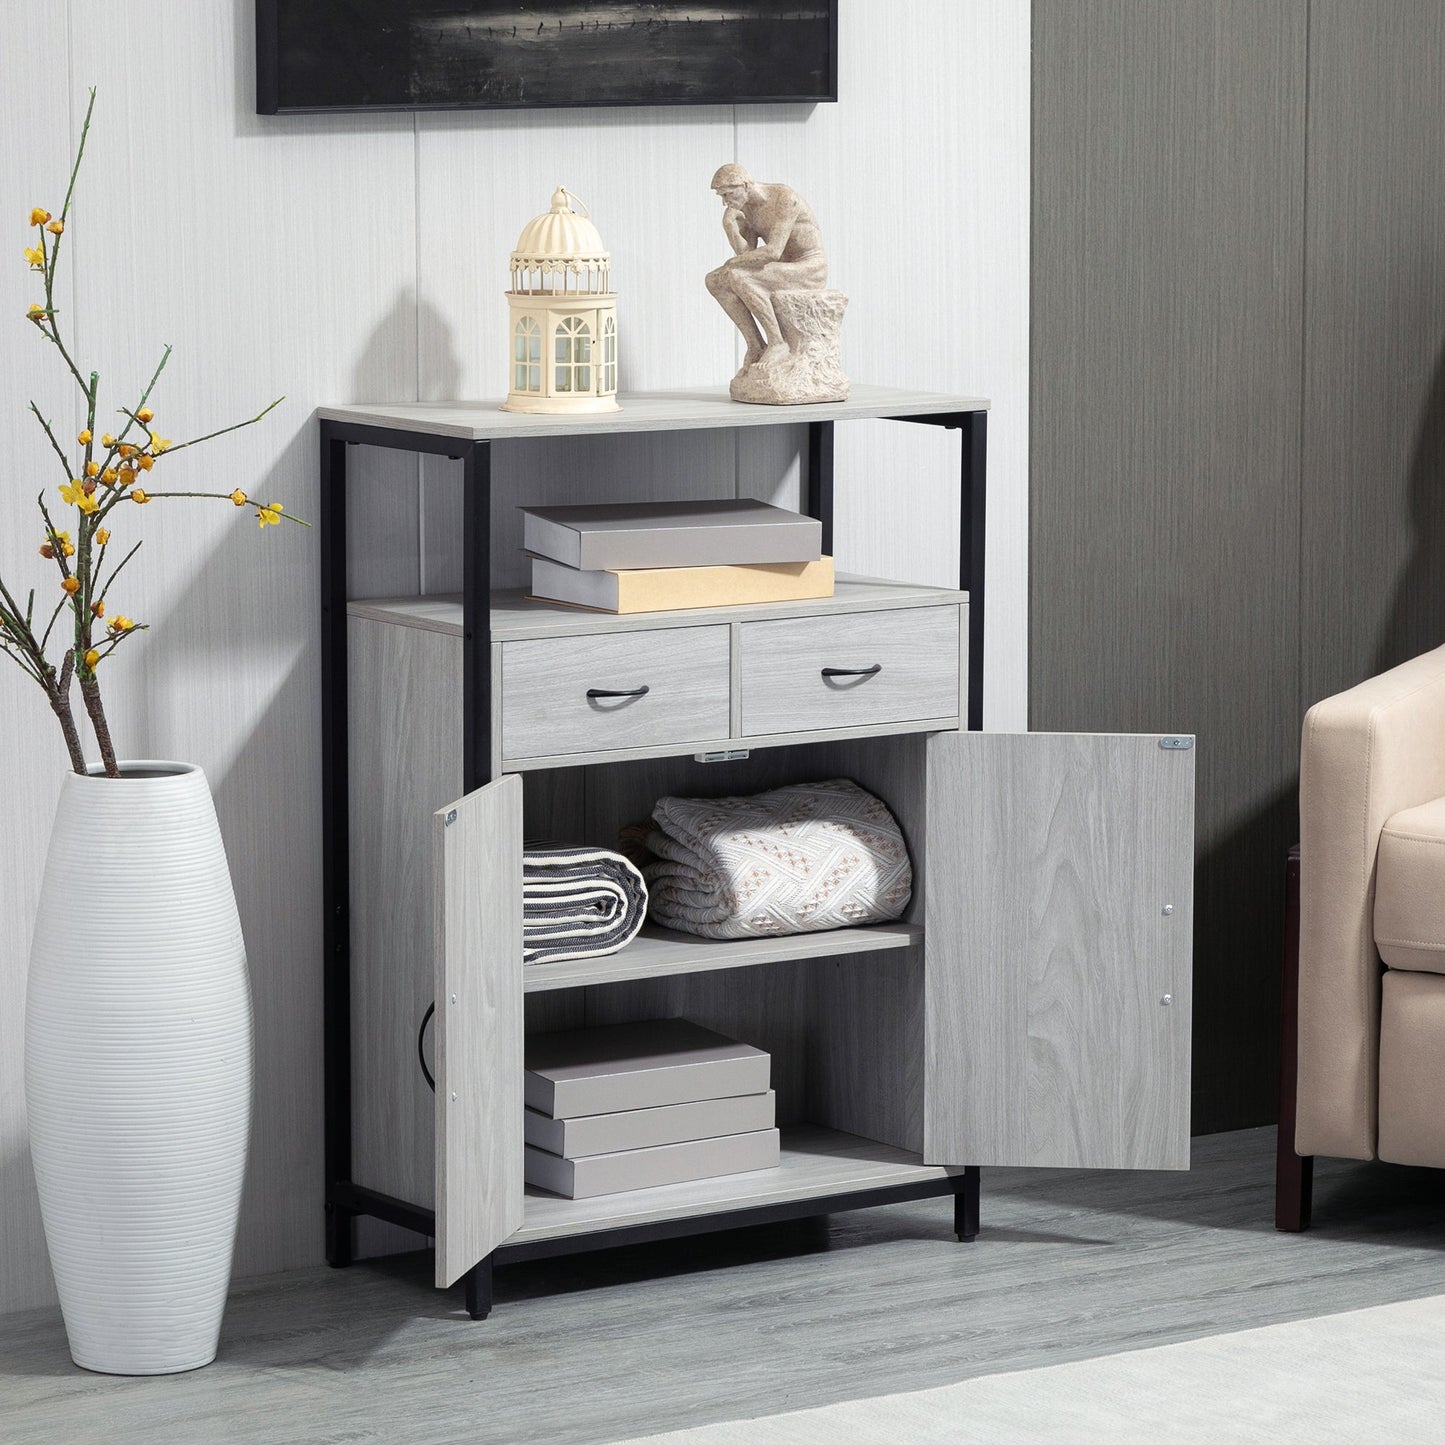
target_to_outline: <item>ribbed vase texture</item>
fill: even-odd
[[[229,1280],[249,1136],[252,1086],[252,1012],[244,946],[225,853],[207,780],[201,769],[173,763],[127,763],[121,779],[66,774],[48,852],[32,949],[27,996],[25,1079],[32,1153],[49,1251],[74,1361],[87,1369],[120,1374],[159,1374],[197,1368],[214,1359]]]

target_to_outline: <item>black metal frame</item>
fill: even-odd
[[[467,794],[491,781],[490,551],[491,442],[322,419],[320,423],[320,532],[324,946],[324,1078],[327,1259],[336,1268],[353,1262],[356,1218],[368,1215],[434,1238],[435,1212],[353,1183],[352,1164],[347,632],[347,448],[358,444],[444,456],[463,464],[463,780]],[[484,1319],[491,1306],[494,1265],[953,1194],[956,1235],[971,1242],[979,1231],[979,1168],[968,1165],[955,1174],[928,1180],[500,1247],[464,1276],[468,1314]],[[893,420],[958,429],[963,437],[960,471],[960,589],[969,592],[967,728],[982,729],[987,412],[906,415]],[[834,422],[810,421],[805,480],[807,514],[821,521],[823,552],[832,554],[834,509]]]

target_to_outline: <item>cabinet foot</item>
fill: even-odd
[[[355,1214],[332,1203],[325,1205],[325,1244],[327,1261],[334,1268],[346,1267],[353,1263],[355,1258]]]
[[[971,1242],[977,1238],[980,1226],[980,1166],[967,1166],[964,1170],[960,1186],[954,1194],[954,1228],[959,1242]]]
[[[489,1255],[470,1269],[464,1277],[466,1308],[471,1320],[482,1320],[488,1317],[493,1303],[493,1264]]]

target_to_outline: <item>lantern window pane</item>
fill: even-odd
[[[587,366],[580,366],[575,369],[576,381],[576,389],[581,392],[590,392],[592,388],[591,373],[591,368]]]
[[[541,369],[539,365],[529,366],[527,390],[540,393],[541,389]]]

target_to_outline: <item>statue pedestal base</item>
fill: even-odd
[[[846,400],[850,384],[840,365],[840,329],[848,298],[842,292],[797,290],[777,293],[772,300],[789,356],[767,368],[756,364],[741,370],[731,383],[730,394],[734,401],[763,404],[788,405]]]

